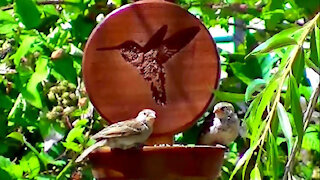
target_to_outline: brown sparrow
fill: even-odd
[[[103,129],[91,137],[91,139],[96,140],[96,143],[86,149],[76,160],[76,162],[82,161],[89,153],[98,148],[104,146],[108,146],[111,148],[130,149],[128,148],[136,147],[144,143],[148,139],[151,134],[153,130],[153,124],[156,117],[156,113],[152,110],[148,109],[145,109],[140,112],[136,118],[115,123]]]
[[[214,118],[212,119],[212,123],[209,127],[205,127],[203,132],[200,136],[199,144],[211,145],[218,144],[227,145],[234,141],[237,137],[239,133],[240,123],[236,113],[234,111],[234,107],[229,103],[225,102],[221,102],[217,104],[216,104],[213,111],[214,115]]]

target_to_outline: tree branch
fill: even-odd
[[[304,132],[305,132],[309,124],[310,120],[312,116],[313,111],[320,93],[320,82],[313,92],[310,98],[306,112],[304,115]],[[291,153],[288,159],[288,161],[285,168],[285,172],[283,178],[283,180],[287,180],[291,175],[292,166],[293,166],[295,158],[297,152],[299,152],[301,148],[301,143],[299,146],[298,140],[297,138],[294,145],[292,148]]]

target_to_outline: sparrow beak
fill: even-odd
[[[149,118],[156,118],[156,115],[155,114],[151,114],[150,113]]]
[[[217,109],[213,111],[213,113],[217,113],[218,114],[224,112],[220,109]]]
[[[221,109],[216,109],[216,110],[212,112],[218,117],[224,117],[225,115],[223,110]]]

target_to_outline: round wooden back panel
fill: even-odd
[[[156,110],[157,118],[155,122],[153,135],[173,134],[184,130],[192,125],[204,112],[212,99],[212,92],[217,86],[220,73],[219,57],[217,52],[216,46],[207,30],[199,20],[177,5],[171,3],[159,1],[142,1],[121,7],[108,15],[101,24],[97,26],[91,35],[85,49],[83,64],[83,73],[86,89],[93,104],[103,118],[112,123],[136,117],[139,111],[146,108]]]

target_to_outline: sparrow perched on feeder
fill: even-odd
[[[76,162],[80,162],[90,153],[94,150],[100,147],[104,146],[108,146],[111,148],[130,149],[128,148],[136,147],[144,143],[148,138],[151,134],[153,130],[153,124],[156,117],[156,113],[150,109],[145,109],[140,112],[136,118],[119,122],[106,127],[91,137],[91,139],[96,140],[96,143],[86,149],[76,160]]]
[[[239,133],[240,123],[236,113],[234,111],[234,107],[229,103],[225,102],[221,102],[217,104],[216,104],[213,111],[214,115],[211,122],[210,126],[204,128],[204,130],[200,137],[199,143],[201,144],[210,145],[218,144],[227,145],[234,141],[237,137]]]

